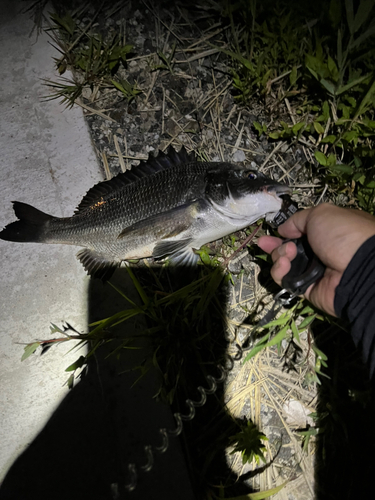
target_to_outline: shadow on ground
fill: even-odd
[[[175,429],[173,412],[190,413],[185,399],[201,400],[197,386],[210,387],[206,375],[221,376],[217,364],[226,362],[226,345],[224,321],[227,298],[226,281],[219,270],[201,267],[195,271],[139,268],[135,272],[137,282],[147,294],[149,305],[131,319],[110,330],[115,339],[103,345],[90,357],[87,370],[55,412],[41,432],[11,467],[0,489],[0,500],[16,499],[69,500],[175,499],[184,500],[200,499],[219,492],[213,485],[224,484],[227,496],[246,495],[250,490],[230,472],[227,466],[223,450],[228,446],[228,436],[238,433],[238,424],[224,411],[222,384],[203,406],[196,408],[196,416],[190,421],[186,421],[180,438],[170,438],[168,450],[163,454],[157,454],[151,471],[145,472],[139,468],[147,462],[144,445],[161,446],[160,428]],[[374,403],[374,385],[368,381],[368,374],[348,334],[329,325],[320,326],[319,331],[314,332],[318,348],[328,355],[328,379],[322,377],[319,391],[318,414],[319,429],[316,468],[316,500],[365,498],[372,487],[375,450]],[[137,305],[131,305],[112,287],[97,280],[91,280],[89,295],[90,322],[101,320],[127,308],[142,307],[142,300],[133,285],[126,269],[117,271],[110,281]],[[136,463],[139,473],[136,489],[129,493],[125,487],[129,480],[128,463]],[[125,349],[128,339],[133,339],[128,345],[138,349]]]
[[[230,486],[236,479],[227,468],[223,452],[229,429],[233,428],[232,435],[239,431],[235,423],[223,410],[223,392],[220,384],[214,395],[209,395],[204,406],[196,409],[196,418],[184,423],[184,431],[180,438],[170,438],[170,445],[166,453],[157,455],[151,472],[140,471],[137,486],[133,492],[126,491],[125,486],[129,479],[128,464],[134,462],[139,465],[147,463],[143,447],[148,444],[157,446],[161,444],[160,428],[175,429],[173,412],[190,413],[185,403],[186,397],[198,401],[201,397],[197,389],[199,385],[210,387],[205,375],[221,376],[216,364],[225,362],[226,344],[223,321],[226,304],[226,285],[221,272],[201,267],[195,271],[199,276],[183,270],[137,269],[135,273],[138,281],[146,289],[151,301],[166,299],[164,307],[154,308],[149,316],[141,314],[110,331],[119,339],[105,344],[90,358],[86,372],[57,409],[41,432],[11,467],[0,489],[0,499],[40,499],[68,500],[83,499],[98,500],[130,498],[137,499],[185,499],[202,498],[210,489],[210,484],[219,484],[225,479]],[[105,318],[129,306],[125,299],[107,283],[92,279],[89,294],[90,322]],[[117,270],[111,281],[138,305],[142,303],[130,280],[126,269]],[[122,349],[119,356],[108,354],[127,339],[135,336],[140,349]],[[196,283],[190,293],[178,292],[170,302],[166,298],[171,291],[190,290],[192,283]],[[135,367],[141,367],[143,372],[149,371],[139,380],[140,370],[130,370]],[[172,402],[172,413],[169,406],[162,399]],[[240,492],[249,492],[244,486]]]
[[[330,324],[321,324],[314,334],[316,344],[328,357],[328,368],[323,371],[331,378],[320,377],[322,383],[319,388],[317,409],[318,425],[321,431],[318,435],[315,472],[316,500],[352,500],[356,498],[369,498],[369,494],[374,488],[375,432],[375,383],[369,380],[369,371],[362,361],[360,352],[355,347],[349,333]]]

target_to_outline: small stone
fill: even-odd
[[[290,400],[284,403],[283,408],[284,413],[286,417],[286,422],[290,425],[296,426],[300,428],[304,428],[308,425],[313,426],[315,421],[309,416],[310,412],[302,403],[294,399],[290,399]]]
[[[241,260],[241,264],[243,268],[248,274],[253,273],[256,266],[256,265],[251,259],[249,255],[247,255]]]
[[[246,158],[245,153],[241,150],[237,150],[233,155],[232,160],[235,162],[244,162]]]
[[[92,94],[92,92],[90,88],[85,86],[82,90],[82,97],[87,100],[89,100]]]
[[[228,267],[229,271],[234,274],[238,274],[241,272],[242,266],[240,261],[238,260],[233,260],[229,262]]]

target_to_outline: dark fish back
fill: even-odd
[[[79,210],[74,217],[84,216],[92,217],[94,213],[100,213],[101,219],[107,220],[105,216],[124,219],[130,225],[151,216],[171,209],[203,195],[205,190],[205,174],[208,167],[203,163],[194,163],[186,165],[174,167],[167,171],[160,171],[150,176],[141,178],[130,184],[125,185],[119,189],[101,196],[97,201],[89,206]]]
[[[126,186],[139,182],[143,178],[148,178],[158,172],[172,169],[177,167],[194,163],[196,161],[194,152],[188,154],[184,146],[178,153],[172,147],[165,153],[160,151],[157,157],[150,155],[147,161],[142,161],[139,166],[134,167],[130,170],[120,174],[110,180],[99,183],[89,190],[82,200],[77,208],[76,212],[96,204],[101,198],[108,194],[112,194],[122,190]]]

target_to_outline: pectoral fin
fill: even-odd
[[[193,248],[189,247],[184,247],[186,248],[182,250],[171,255],[169,258],[173,265],[178,266],[192,266],[196,265],[199,259],[199,256],[194,252]]]
[[[175,254],[183,252],[192,242],[192,238],[188,238],[175,241],[167,240],[158,242],[155,246],[153,252],[153,258],[159,258],[163,257],[167,255]]]
[[[191,246],[193,240],[192,238],[188,238],[177,241],[162,241],[157,243],[154,249],[153,254],[153,258],[160,258],[169,255],[169,259],[172,263],[174,265],[188,266],[195,265],[198,260],[198,255],[195,254]]]
[[[187,238],[177,241],[159,241],[155,246],[152,256],[156,259],[170,255],[169,259],[174,265],[181,266],[192,266],[196,264],[198,260],[198,255],[195,254],[191,246],[193,239],[191,238]]]

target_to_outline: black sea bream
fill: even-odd
[[[278,183],[252,169],[223,162],[197,162],[194,153],[188,154],[184,148],[178,153],[171,147],[167,153],[160,153],[128,171],[96,185],[88,191],[72,217],[60,218],[48,215],[29,205],[14,201],[14,211],[19,220],[8,225],[0,234],[1,239],[10,241],[67,244],[84,247],[77,256],[89,274],[104,279],[125,260],[149,257],[159,258],[169,255],[173,263],[185,265],[194,264],[198,258],[194,249],[245,227],[262,217],[270,219],[280,210],[282,202],[280,196],[291,193],[290,187]]]

